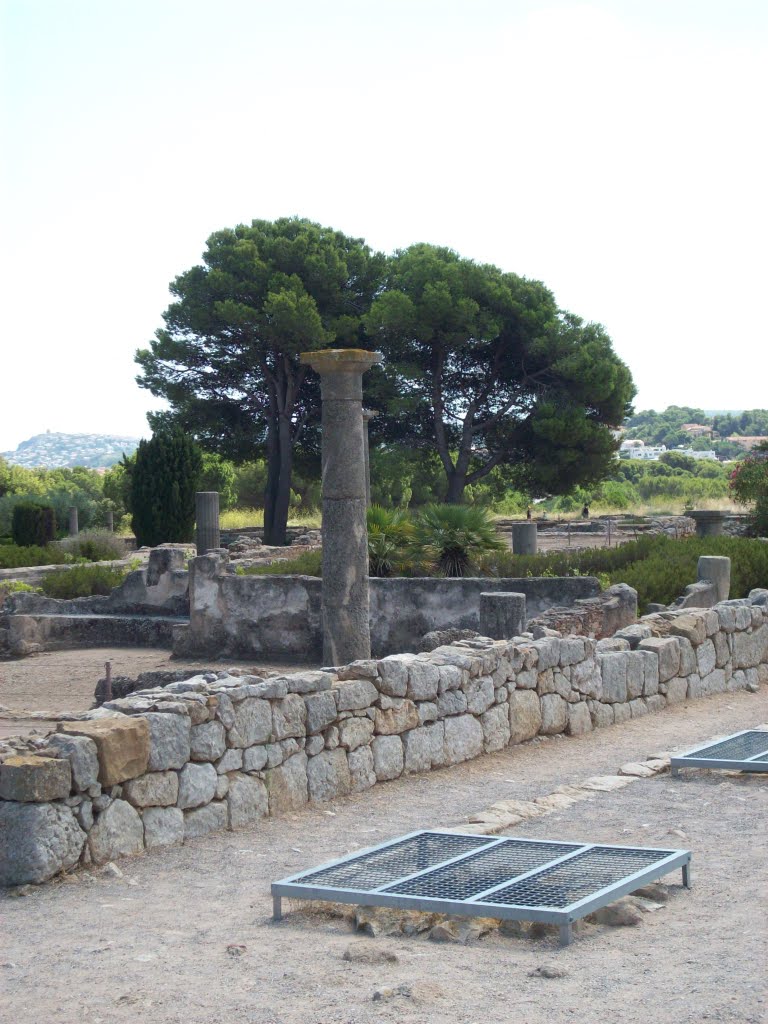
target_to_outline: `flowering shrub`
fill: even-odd
[[[730,491],[739,504],[752,506],[750,516],[753,532],[760,536],[768,536],[768,440],[758,444],[731,474],[729,483]]]

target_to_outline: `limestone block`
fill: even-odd
[[[705,676],[700,678],[698,675],[692,675],[688,679],[687,697],[691,699],[707,696],[712,694],[725,692],[728,688],[726,674],[722,669],[714,669]],[[670,699],[668,691],[667,699]]]
[[[443,722],[439,721],[423,727],[430,749],[430,755],[432,767],[435,768],[446,766],[445,741],[445,728]]]
[[[539,673],[556,667],[560,664],[561,648],[561,642],[558,638],[552,637],[545,637],[531,643],[531,647],[538,652],[538,662],[537,666]]]
[[[299,751],[279,766],[266,771],[264,779],[268,796],[269,814],[273,815],[298,810],[308,802],[307,757],[305,751]]]
[[[215,800],[223,800],[227,795],[229,788],[229,777],[226,775],[218,775],[215,796]]]
[[[290,694],[283,699],[272,702],[272,734],[274,739],[281,740],[293,737],[300,737],[306,734],[306,719],[307,711],[304,699],[299,694]]]
[[[439,666],[439,681],[438,692],[441,694],[458,689],[461,687],[465,680],[469,678],[468,673],[455,665],[448,664]]]
[[[612,705],[614,714],[614,721],[616,725],[629,721],[631,717],[631,712],[628,703],[618,704],[619,703]]]
[[[242,749],[236,748],[232,748],[226,750],[222,757],[216,762],[216,770],[218,774],[222,775],[228,772],[238,770],[243,767],[243,763],[244,753]]]
[[[585,640],[580,637],[565,637],[560,642],[560,666],[566,666],[573,665],[583,661],[586,655]]]
[[[667,703],[665,697],[659,694],[655,694],[644,698],[646,706],[649,712],[650,713],[654,713],[664,709]]]
[[[374,731],[374,722],[367,718],[355,717],[342,721],[339,726],[339,744],[350,752],[361,746],[369,744]]]
[[[673,637],[658,638],[654,637],[640,641],[639,649],[655,652],[658,656],[659,662],[659,681],[664,682],[678,675],[680,667],[680,649],[677,638]]]
[[[649,638],[652,636],[652,631],[650,626],[645,623],[636,623],[631,625],[626,626],[614,633],[614,638],[619,638],[624,639],[629,643],[630,649],[636,649],[642,639]]]
[[[518,671],[514,678],[514,684],[517,689],[533,689],[537,687],[538,681],[552,673],[551,669],[546,670],[540,675],[537,668],[535,667]]]
[[[144,842],[147,849],[158,847],[181,844],[184,839],[185,828],[183,811],[175,807],[168,807],[152,806],[145,809],[142,813],[144,829]]]
[[[144,847],[144,830],[142,820],[137,810],[124,800],[116,798],[98,817],[88,836],[88,844],[93,863],[100,864],[124,856],[140,853]]]
[[[393,706],[385,710],[377,708],[375,712],[375,732],[380,735],[389,735],[398,734],[410,729],[418,727],[419,723],[418,713],[415,703],[408,699],[392,699]]]
[[[150,753],[148,767],[148,771],[160,771],[182,768],[190,758],[191,721],[185,716],[163,713],[147,713],[144,717],[148,724],[150,732]]]
[[[177,800],[177,806],[183,809],[194,808],[206,804],[212,800],[215,794],[217,779],[217,772],[212,764],[204,764],[188,763],[179,774],[179,790]]]
[[[540,732],[546,735],[556,734],[564,731],[567,723],[567,703],[558,694],[550,694],[540,697],[542,722]]]
[[[213,762],[218,760],[226,752],[226,731],[222,723],[218,721],[212,721],[192,727],[190,738],[190,756],[193,761]]]
[[[315,694],[304,696],[306,707],[306,731],[308,735],[313,735],[318,733],[334,722],[337,717],[338,712],[336,701],[335,691],[326,691]]]
[[[268,815],[269,811],[269,799],[266,785],[262,780],[254,776],[235,773],[230,778],[230,784],[226,799],[228,819],[228,828],[233,829],[244,827]]]
[[[768,625],[764,624],[750,633],[742,632],[733,634],[733,668],[753,668],[768,659]]]
[[[680,664],[677,674],[680,676],[686,676],[697,671],[697,661],[696,652],[698,648],[694,648],[688,639],[684,637],[676,637],[680,653]]]
[[[446,719],[444,723],[444,756],[446,764],[456,764],[479,756],[483,751],[484,736],[481,724],[474,716],[468,714]]]
[[[324,736],[318,735],[307,738],[305,750],[308,757],[314,756],[320,752],[325,746]]]
[[[461,714],[467,712],[467,696],[462,690],[451,690],[439,695],[437,699],[438,718],[444,718],[451,715]]]
[[[404,772],[409,773],[425,771],[429,770],[432,766],[433,743],[428,730],[424,728],[417,728],[402,734],[402,739],[404,755]]]
[[[693,646],[697,646],[703,643],[707,636],[704,616],[691,613],[679,616],[674,619],[670,627],[670,634],[686,638]]]
[[[608,726],[614,723],[614,705],[590,699],[587,703],[594,729]]]
[[[604,653],[628,651],[631,649],[629,641],[627,639],[614,636],[609,638],[600,639],[595,646],[598,653]]]
[[[379,662],[374,659],[360,659],[352,662],[338,669],[336,673],[339,680],[366,678],[376,681],[379,677]]]
[[[56,733],[46,738],[46,745],[39,753],[43,756],[70,760],[72,788],[76,791],[85,791],[91,786],[98,782],[99,766],[96,745],[89,737],[68,735],[61,733]]]
[[[484,749],[486,753],[496,752],[505,748],[509,743],[511,734],[508,709],[506,705],[497,705],[484,712],[480,717],[484,739]]]
[[[88,797],[84,797],[82,802],[77,808],[73,808],[75,815],[80,826],[87,833],[92,826],[94,821],[93,804],[92,800]]]
[[[415,659],[408,667],[408,675],[407,696],[414,701],[421,700],[432,700],[437,697],[439,685],[440,675],[438,667],[426,661]]]
[[[352,787],[352,780],[346,753],[343,749],[337,747],[332,750],[325,750],[308,760],[307,768],[309,796],[312,801],[326,801],[350,794]]]
[[[404,765],[403,743],[399,735],[382,735],[374,738],[371,744],[371,748],[373,756],[375,773],[378,781],[384,781],[396,778],[402,774]]]
[[[573,689],[586,696],[595,699],[599,699],[602,693],[602,674],[595,658],[588,658],[583,661],[571,667],[571,677],[570,684]]]
[[[379,695],[377,688],[369,679],[339,681],[334,686],[338,710],[340,711],[360,709],[364,709],[374,704]]]
[[[69,760],[31,755],[16,755],[7,758],[0,766],[0,799],[19,802],[45,802],[69,797],[71,786],[71,769]]]
[[[640,696],[643,694],[645,681],[645,660],[644,653],[640,651],[632,651],[626,654],[627,666],[627,697],[631,700]]]
[[[542,722],[542,716],[539,696],[533,691],[525,690],[510,692],[509,701],[510,742],[518,743],[532,738],[540,733]]]
[[[337,727],[333,725],[326,729],[324,733],[325,748],[331,750],[336,749],[339,745],[339,732]]]
[[[467,710],[475,714],[481,714],[494,704],[494,690],[493,681],[490,676],[481,676],[468,681],[464,688],[466,696]]]
[[[76,722],[60,722],[57,727],[57,733],[85,736],[95,742],[99,764],[99,783],[106,788],[144,773],[148,768],[150,752],[150,731],[147,717],[134,717],[120,716]],[[161,715],[156,717],[178,718],[171,715]]]
[[[378,688],[380,692],[393,697],[405,697],[408,689],[408,676],[409,666],[414,660],[414,655],[392,655],[380,660],[378,664]]]
[[[206,835],[211,832],[225,830],[228,826],[228,818],[227,803],[223,801],[219,803],[211,803],[201,808],[184,811],[184,841]]]
[[[554,673],[552,669],[548,669],[541,673],[536,677],[535,687],[538,694],[541,695],[555,692]],[[520,687],[520,679],[522,675],[530,675],[530,673],[522,673],[516,678],[517,687],[521,689],[528,687]]]
[[[666,700],[668,704],[683,702],[688,696],[689,687],[696,687],[700,681],[698,676],[695,674],[686,678],[673,678],[665,682],[666,692]]]
[[[375,785],[377,781],[375,771],[373,753],[370,746],[364,746],[350,752],[348,761],[351,779],[352,792],[361,792]]]
[[[585,701],[568,705],[566,732],[572,736],[582,735],[592,731],[592,721],[589,709]]]
[[[639,698],[629,701],[629,705],[631,718],[636,718],[645,716],[648,712],[648,709],[643,698]]]
[[[79,860],[86,838],[85,834],[78,824],[70,808],[60,804],[36,803],[23,803],[4,801],[0,803],[0,887],[42,883],[61,871],[73,867]]]
[[[308,672],[294,673],[290,674],[285,677],[288,693],[299,694],[308,694],[326,691],[330,689],[334,680],[333,674],[322,671],[306,671]]]
[[[272,714],[270,704],[266,699],[250,698],[237,703],[234,708],[234,721],[227,733],[227,746],[235,748],[246,748],[269,741],[272,730]]]
[[[263,680],[250,676],[245,678],[250,680],[245,687],[245,696],[266,699],[278,699],[287,696],[290,689],[289,682],[294,676],[273,677]],[[303,683],[300,681],[295,684],[301,688]],[[312,692],[311,687],[306,692]]]
[[[627,677],[628,661],[630,656],[630,652],[615,652],[602,655],[599,658],[602,680],[602,701],[609,703],[624,703],[627,699]]]
[[[123,787],[123,797],[133,806],[142,808],[152,806],[164,807],[176,804],[179,788],[179,776],[173,771],[148,773],[135,779],[126,781]]]
[[[234,704],[228,695],[218,691],[217,698],[216,718],[224,725],[225,729],[231,728],[235,723]]]
[[[696,652],[697,666],[696,671],[698,675],[704,676],[710,673],[716,666],[717,658],[715,645],[711,639],[706,639],[697,648]]]
[[[437,720],[439,716],[437,703],[424,701],[417,703],[417,710],[420,723],[423,724]]]

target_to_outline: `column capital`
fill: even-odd
[[[362,374],[374,365],[383,362],[383,357],[381,353],[360,349],[325,349],[300,353],[299,358],[301,363],[310,366],[321,375],[339,373],[357,373]]]

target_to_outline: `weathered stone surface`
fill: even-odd
[[[612,705],[614,713],[614,721],[617,725],[630,720],[631,716],[631,712],[628,703],[616,704]]]
[[[685,678],[674,678],[666,681],[665,686],[666,691],[665,695],[668,703],[678,703],[684,701],[687,697],[689,685],[689,680],[694,686],[698,685],[699,677],[696,675]]]
[[[421,725],[437,720],[439,716],[437,703],[424,701],[417,704],[417,709]]]
[[[324,749],[325,743],[324,737],[320,735],[315,735],[307,738],[305,746],[305,750],[308,757],[314,756]]]
[[[272,719],[273,723],[272,734],[274,739],[279,741],[287,738],[304,736],[306,731],[305,725],[307,712],[304,699],[299,694],[289,694],[286,698],[272,703]]]
[[[680,654],[680,663],[677,675],[686,676],[697,671],[697,665],[696,650],[686,637],[676,637]]]
[[[410,729],[416,728],[420,724],[418,712],[415,703],[408,699],[391,699],[392,707],[385,710],[376,707],[375,716],[375,732],[380,735],[389,735],[398,734]]]
[[[484,739],[482,725],[473,715],[462,715],[446,719],[444,723],[444,758],[446,764],[456,764],[475,757],[482,753]]]
[[[409,664],[414,660],[412,656],[392,655],[381,660],[378,665],[378,688],[380,692],[392,697],[405,697],[408,689],[408,672]]]
[[[566,666],[576,664],[584,660],[586,651],[584,638],[571,636],[563,638],[560,642],[560,666]]]
[[[234,705],[231,699],[226,693],[218,692],[217,697],[216,718],[221,721],[225,728],[228,729],[235,723]]]
[[[540,732],[547,735],[564,732],[567,721],[567,702],[557,694],[547,694],[540,698],[542,722]]]
[[[460,690],[451,690],[443,693],[438,696],[437,701],[438,717],[443,718],[453,715],[465,713],[467,710],[467,698],[465,693]]]
[[[150,752],[150,730],[146,717],[134,717],[120,716],[76,722],[60,722],[57,727],[57,733],[85,736],[95,742],[99,764],[99,783],[104,787],[109,787],[144,773],[148,768]],[[163,715],[158,717],[176,718],[177,716]]]
[[[642,695],[644,691],[645,677],[645,659],[643,651],[635,651],[626,654],[627,673],[626,677],[627,697],[629,700],[634,699]]]
[[[538,663],[537,667],[539,673],[557,667],[560,662],[560,652],[561,648],[560,639],[553,637],[544,637],[532,643],[531,647],[538,652]]]
[[[237,748],[244,748],[268,742],[272,731],[272,715],[270,705],[266,699],[250,698],[237,703],[234,708],[234,721],[227,734],[227,746]]]
[[[508,709],[506,705],[497,705],[484,712],[480,717],[484,738],[484,749],[486,753],[496,752],[505,748],[509,743],[511,734]]]
[[[101,864],[121,856],[137,854],[144,849],[144,830],[142,820],[136,809],[122,799],[115,799],[98,817],[88,836],[88,844],[93,863]]]
[[[680,667],[680,650],[676,637],[657,638],[653,637],[641,641],[638,649],[652,651],[658,655],[659,663],[659,681],[664,682],[678,675]]]
[[[179,778],[176,772],[172,771],[148,773],[136,779],[127,781],[123,787],[123,796],[132,806],[141,807],[157,806],[161,807],[174,805],[178,799]]]
[[[73,867],[79,860],[86,837],[69,808],[60,804],[36,803],[23,803],[4,801],[0,803],[0,886],[10,886],[42,883],[59,872]]]
[[[696,648],[696,656],[697,664],[696,671],[701,676],[706,675],[716,667],[716,651],[714,642],[710,639],[706,639]]]
[[[475,714],[481,714],[487,710],[494,702],[494,687],[492,678],[489,676],[483,676],[471,680],[467,683],[465,689],[467,704],[467,710]]]
[[[268,795],[269,813],[273,815],[301,809],[308,801],[307,756],[304,751],[299,751],[277,767],[266,771],[264,779]]]
[[[239,748],[232,748],[226,750],[222,757],[216,762],[216,770],[218,774],[222,775],[228,772],[241,769],[243,765],[244,751]]]
[[[378,781],[384,781],[396,778],[402,774],[404,763],[403,744],[399,735],[382,735],[374,738],[371,745],[373,755],[375,775]]]
[[[592,721],[588,707],[585,701],[568,705],[566,732],[573,736],[582,735],[592,730]]]
[[[148,771],[162,771],[182,768],[190,758],[191,721],[185,716],[163,713],[149,713],[144,716],[148,724],[150,732],[150,752],[148,766]]]
[[[414,701],[421,700],[433,700],[438,693],[440,675],[438,667],[426,661],[415,659],[408,667],[408,673],[407,696]]]
[[[571,686],[585,696],[597,699],[602,695],[602,674],[597,661],[593,658],[587,658],[582,662],[571,667]]]
[[[47,756],[70,760],[72,788],[77,791],[85,791],[91,786],[98,782],[99,765],[96,746],[92,739],[82,736],[67,735],[63,733],[56,733],[46,738],[46,746],[39,752],[43,756]]]
[[[352,787],[352,780],[347,759],[346,752],[340,748],[325,750],[308,761],[307,769],[309,792],[310,799],[314,801],[327,801],[339,796],[348,795]]]
[[[703,643],[706,638],[706,628],[703,616],[689,614],[676,617],[670,627],[670,634],[686,638],[693,646],[697,646]]]
[[[518,743],[530,739],[538,734],[541,728],[542,718],[540,700],[537,694],[530,690],[519,690],[510,693],[509,700],[510,743]]]
[[[342,721],[339,726],[339,742],[346,750],[351,751],[361,746],[369,744],[374,731],[374,722],[367,718],[355,717]]]
[[[768,625],[763,625],[751,633],[736,633],[733,637],[733,668],[750,668],[755,667],[763,661],[768,660]]]
[[[305,696],[305,702],[307,711],[306,718],[306,731],[308,735],[317,734],[334,722],[337,716],[337,709],[335,691],[326,691]]]
[[[468,675],[462,668],[452,664],[439,665],[439,693],[443,694],[449,691],[456,690],[460,688]]]
[[[71,769],[69,760],[25,754],[8,757],[0,766],[0,799],[19,802],[45,802],[69,797],[71,786]]]
[[[215,794],[217,779],[217,774],[213,765],[188,763],[179,774],[179,789],[177,801],[177,806],[183,809],[190,809],[206,804],[212,800]]]
[[[643,650],[637,652],[642,656],[644,665],[644,678],[643,693],[645,697],[657,694],[659,686],[658,665],[658,656],[653,652]]]
[[[606,727],[614,723],[614,711],[615,705],[590,700],[587,704],[594,728]]]
[[[190,752],[192,761],[201,761],[212,762],[223,756],[226,749],[226,732],[222,723],[218,721],[212,721],[192,727],[190,739]]]
[[[289,694],[309,694],[330,690],[335,677],[330,673],[321,671],[308,671],[299,673],[293,673],[285,677]]]
[[[417,728],[402,734],[403,751],[404,755],[403,772],[408,773],[427,771],[432,767],[433,741],[426,728]]]
[[[637,698],[629,702],[630,713],[632,718],[644,717],[649,711],[643,698]]]
[[[233,829],[246,826],[259,819],[266,816],[269,812],[269,798],[266,785],[262,780],[254,776],[235,773],[230,778],[230,784],[226,800],[229,828]]]
[[[700,678],[698,675],[688,676],[688,684],[686,696],[690,699],[695,699],[717,693],[725,692],[728,688],[728,683],[725,672],[721,669],[714,669],[704,677]]]
[[[348,761],[352,785],[352,792],[359,792],[370,788],[377,783],[374,765],[373,753],[370,746],[363,746],[349,753]]]
[[[379,692],[372,682],[366,679],[337,682],[334,687],[339,711],[360,709],[364,709],[372,705],[378,698]]]
[[[227,803],[223,801],[219,803],[211,803],[201,808],[184,811],[184,841],[202,836],[214,831],[221,831],[226,829],[228,825]]]
[[[627,699],[627,669],[630,652],[611,652],[600,656],[599,660],[601,669],[602,683],[602,700],[608,703],[624,703]]]
[[[164,846],[181,844],[184,839],[185,828],[183,811],[175,807],[166,807],[152,806],[145,809],[142,814],[144,829],[144,842],[147,849]]]

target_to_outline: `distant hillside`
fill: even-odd
[[[40,467],[49,468],[67,468],[77,466],[96,468],[108,467],[119,461],[124,453],[130,455],[138,447],[138,439],[114,435],[92,434],[69,434],[49,432],[33,436],[20,444],[15,451],[0,453],[9,463],[30,468]]]

